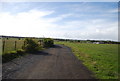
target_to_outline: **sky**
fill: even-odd
[[[35,37],[41,37],[60,38],[68,39],[91,40],[108,40],[117,41],[118,39],[118,3],[116,2],[2,2],[0,5],[0,26],[2,31],[0,31],[0,35],[18,36]]]

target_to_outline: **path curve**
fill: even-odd
[[[3,64],[3,79],[94,79],[94,77],[92,77],[92,73],[82,64],[82,62],[77,59],[72,52],[71,49],[63,45],[55,45],[54,47],[46,49],[45,50],[35,54],[31,54],[24,56],[25,57],[15,59],[11,62],[10,62]]]

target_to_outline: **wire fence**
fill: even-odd
[[[10,51],[14,51],[20,49],[22,49],[22,47],[24,44],[25,43],[23,39],[22,40],[16,39],[3,39],[2,44],[3,42],[2,47],[2,52],[3,54],[9,52]]]
[[[25,38],[2,38],[2,43],[1,48],[2,46],[1,50],[2,48],[2,54],[3,54],[7,53],[11,51],[15,51],[19,49],[23,49],[23,46],[25,46]],[[34,38],[33,40],[40,45],[43,46],[43,40],[41,39],[36,39]]]

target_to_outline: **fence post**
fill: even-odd
[[[16,45],[17,41],[15,41],[15,51],[16,49]]]
[[[5,39],[3,42],[3,45],[2,48],[3,46],[2,51],[4,54],[5,43]]]
[[[24,48],[25,46],[25,40],[24,42]]]
[[[42,42],[40,39],[40,45],[42,45],[41,41]]]

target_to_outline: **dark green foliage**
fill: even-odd
[[[25,41],[25,43],[23,47],[24,50],[29,53],[33,53],[39,51],[40,50],[40,46],[34,41],[30,38],[26,38]]]
[[[52,47],[54,43],[53,39],[49,38],[44,38],[43,41],[43,46],[46,47]]]
[[[17,55],[18,54],[21,56],[23,56],[25,51],[21,49],[18,49],[17,51]]]

